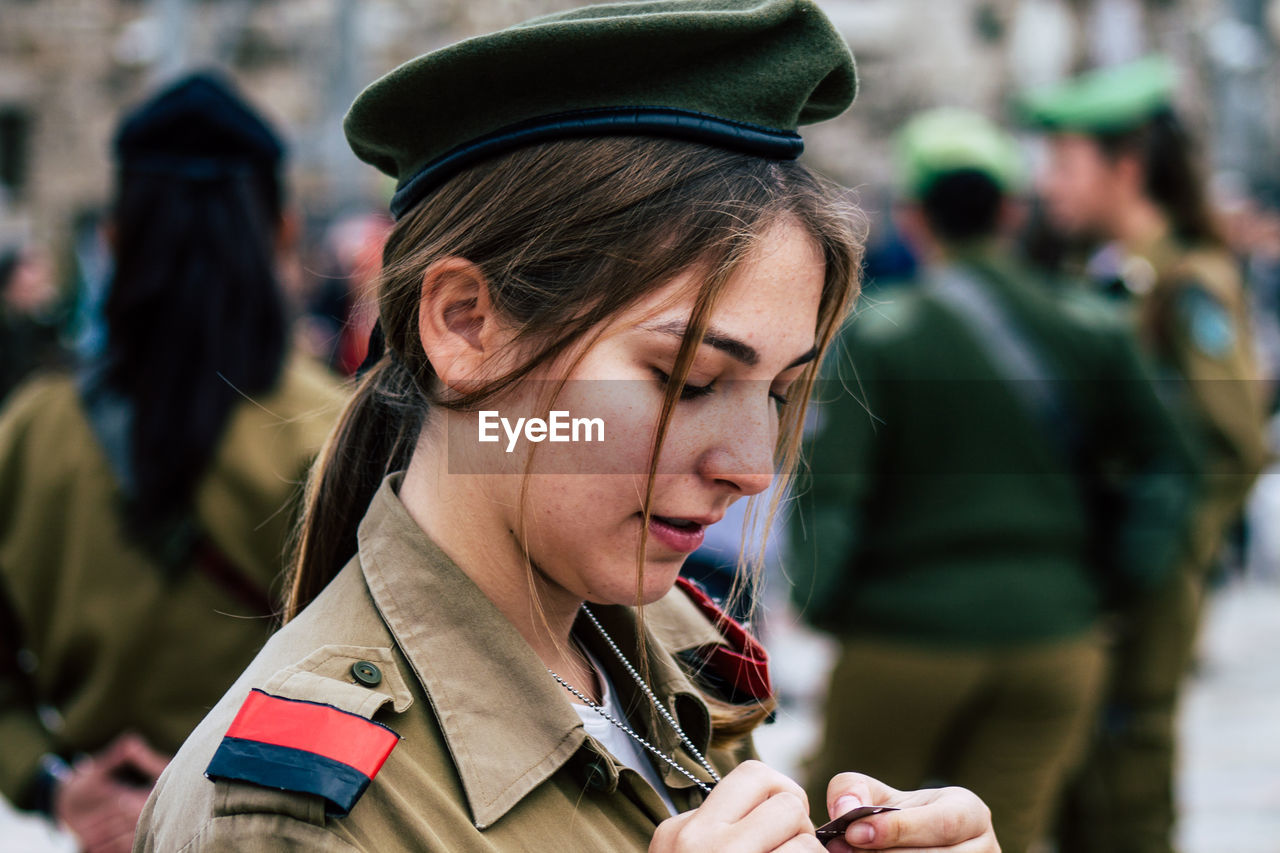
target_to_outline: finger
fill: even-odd
[[[116,833],[104,840],[98,849],[103,853],[131,853],[135,832],[135,827],[130,826],[117,829]]]
[[[107,807],[100,806],[94,810],[76,815],[75,823],[70,826],[87,850],[105,842],[105,840],[118,833],[121,820],[119,813]]]
[[[127,787],[122,790],[117,801],[119,813],[136,825],[148,798],[150,792]]]
[[[148,793],[116,783],[104,782],[93,807],[79,812],[72,817],[74,829],[87,847],[102,843],[126,830],[132,830],[136,825],[146,801]]]
[[[85,853],[114,853],[118,845],[118,839],[123,835],[133,833],[136,827],[136,822],[131,823],[118,813],[99,821],[89,827],[85,827],[83,832],[78,832],[77,836],[80,841]]]
[[[787,791],[776,793],[754,809],[742,820],[725,829],[720,839],[725,850],[774,850],[798,837],[810,837],[817,840],[813,833],[813,826],[808,818],[805,796]]]
[[[94,755],[97,764],[105,767],[109,770],[119,766],[126,761],[128,756],[140,740],[139,736],[133,733],[125,733],[118,736],[105,747]]]
[[[863,805],[884,805],[889,803],[890,799],[901,793],[871,777],[859,773],[848,772],[838,774],[829,781],[827,792],[826,801],[830,818],[835,819],[853,809]]]
[[[829,853],[815,836],[806,834],[793,838],[774,850],[773,853]]]
[[[155,750],[140,736],[131,734],[123,737],[117,741],[114,752],[119,764],[130,764],[154,782],[168,765],[169,758]]]
[[[660,822],[651,840],[651,849],[659,850],[672,848],[683,826],[687,823],[698,813],[695,809],[677,815]]]
[[[795,781],[758,761],[750,760],[739,765],[718,783],[697,811],[704,819],[712,819],[731,824],[738,822],[775,794],[790,793],[805,803],[805,811],[807,815],[807,799],[802,788]]]
[[[844,837],[853,848],[882,849],[918,848],[928,849],[952,846],[981,837],[991,829],[990,813],[984,803],[969,791],[957,787],[938,790],[933,802],[871,817],[850,825]]]
[[[981,838],[969,840],[956,845],[952,845],[928,847],[900,847],[888,848],[894,853],[1001,853],[1001,849],[996,842],[994,835],[986,835]],[[846,848],[853,853],[882,853],[887,848]],[[836,849],[829,846],[828,853]]]

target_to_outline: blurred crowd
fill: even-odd
[[[945,107],[918,112],[894,127],[894,177],[882,205],[871,191],[863,298],[830,360],[811,420],[808,466],[771,557],[798,613],[840,645],[813,779],[854,767],[902,788],[958,783],[989,803],[1005,851],[1168,853],[1173,849],[1175,722],[1205,596],[1219,577],[1244,572],[1274,579],[1280,570],[1276,488],[1263,475],[1280,449],[1280,189],[1209,176],[1206,146],[1177,106],[1178,78],[1169,59],[1153,55],[1028,91],[1006,116]],[[278,580],[300,485],[365,357],[377,312],[373,296],[391,219],[371,207],[304,221],[281,183],[286,152],[271,127],[223,76],[196,75],[169,86],[123,117],[114,142],[116,186],[100,217],[77,223],[67,257],[27,237],[0,244],[0,794],[17,808],[52,818],[89,851],[130,849],[133,819],[170,754],[266,639],[281,593]],[[737,535],[728,535],[693,557],[686,572],[749,619],[752,590],[735,581]]]

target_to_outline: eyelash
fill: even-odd
[[[686,401],[696,399],[710,395],[714,390],[714,382],[700,386],[687,383],[681,388],[680,401]],[[661,385],[666,386],[672,381],[670,375],[657,368],[652,368],[653,372]]]
[[[715,388],[715,382],[702,386],[686,383],[681,390],[680,401],[687,401],[705,397],[713,393]],[[666,386],[672,381],[670,375],[657,368],[651,368],[661,385]],[[777,403],[779,410],[788,404],[788,398],[781,394],[771,391],[769,396]]]

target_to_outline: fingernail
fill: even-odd
[[[839,797],[836,802],[833,818],[837,818],[862,805],[859,798],[850,794],[846,794]]]
[[[855,845],[862,846],[872,842],[875,838],[875,829],[873,825],[862,822],[852,824],[846,834],[846,840]]]

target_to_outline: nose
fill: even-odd
[[[729,486],[738,494],[748,496],[760,493],[768,488],[774,477],[774,456],[777,437],[777,418],[772,402],[766,398],[762,403],[754,402],[725,407],[715,426],[715,432],[699,460],[699,473],[703,478]]]

